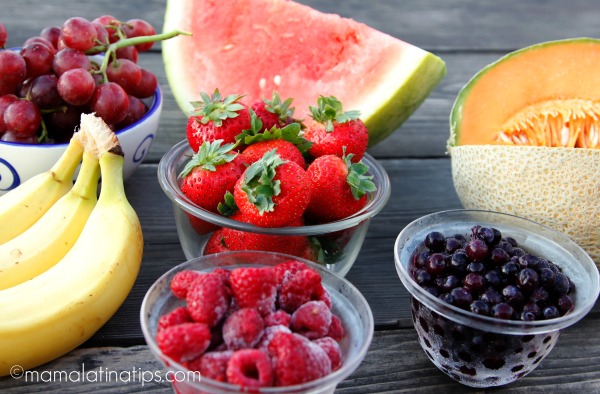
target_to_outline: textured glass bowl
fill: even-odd
[[[582,248],[565,236],[549,228],[529,220],[506,214],[475,210],[451,210],[424,216],[412,222],[401,231],[395,243],[395,264],[400,279],[411,295],[413,320],[421,346],[434,364],[453,379],[465,385],[476,387],[490,387],[510,383],[534,370],[555,345],[561,330],[575,323],[585,316],[593,306],[600,292],[598,271],[593,261]],[[438,231],[448,236],[456,233],[469,234],[473,225],[494,227],[501,231],[504,237],[509,236],[514,238],[525,251],[555,262],[576,285],[574,310],[559,318],[529,322],[499,319],[475,314],[448,304],[427,292],[412,279],[408,269],[413,253],[429,232]]]
[[[273,266],[293,258],[305,263],[320,274],[324,285],[331,295],[332,305],[332,312],[338,315],[342,321],[346,335],[340,343],[343,357],[343,363],[341,368],[322,378],[299,385],[261,389],[260,393],[333,393],[337,384],[351,374],[363,360],[371,343],[374,327],[372,312],[367,302],[360,292],[348,281],[332,273],[320,265],[288,255],[255,251],[223,252],[205,256],[188,261],[168,271],[151,286],[142,302],[140,318],[142,330],[146,341],[153,355],[163,363],[171,373],[175,380],[174,387],[178,393],[241,393],[239,386],[228,384],[191,374],[182,366],[161,353],[156,343],[155,338],[159,318],[175,308],[183,305],[184,301],[178,299],[171,293],[169,285],[171,280],[176,273],[183,270],[211,271],[218,267],[228,269],[245,266]]]
[[[285,244],[288,237],[315,237],[328,252],[325,255],[325,265],[338,275],[345,276],[357,258],[366,235],[370,221],[386,205],[390,195],[390,181],[383,167],[373,158],[366,153],[362,161],[370,168],[369,173],[374,176],[373,181],[377,188],[364,208],[350,217],[331,223],[298,227],[264,228],[233,220],[210,212],[195,205],[181,192],[178,175],[194,153],[185,139],[172,147],[161,159],[158,169],[158,179],[163,190],[172,202],[179,237],[185,257],[189,259],[204,255],[204,247],[215,229],[226,227],[247,232],[264,234],[275,237],[277,244]]]

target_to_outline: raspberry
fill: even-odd
[[[188,322],[192,322],[192,319],[188,311],[185,307],[179,307],[164,315],[159,319],[158,324],[158,332],[168,327]]]
[[[283,282],[279,299],[280,307],[288,313],[292,313],[303,304],[309,301],[319,299],[323,296],[324,289],[321,283],[321,277],[317,272],[310,269],[306,269],[298,272]]]
[[[298,308],[292,315],[290,326],[292,331],[300,334],[310,339],[317,339],[325,336],[329,330],[331,324],[332,316],[331,312],[327,305],[322,301],[309,301]]]
[[[332,372],[340,368],[342,364],[342,355],[340,347],[338,343],[333,338],[329,337],[323,337],[311,341],[316,344],[322,348],[325,352],[329,358],[331,362],[331,366]]]
[[[212,271],[212,274],[220,276],[223,280],[226,286],[230,287],[231,285],[230,281],[231,271],[226,269],[221,268],[217,268]]]
[[[264,331],[264,322],[259,312],[253,308],[242,308],[232,313],[226,320],[223,326],[223,339],[229,350],[236,350],[244,348],[253,348],[260,340]]]
[[[178,362],[185,362],[193,359],[204,353],[210,343],[210,329],[206,324],[198,323],[183,323],[181,324],[165,328],[157,333],[156,338],[157,343],[162,353],[167,356]]]
[[[215,351],[206,353],[201,356],[194,359],[187,364],[187,369],[194,371],[200,371],[202,378],[207,378],[222,382],[227,382],[227,377],[226,372],[228,363],[234,351],[226,351]]]
[[[256,348],[268,354],[268,346],[271,340],[272,340],[276,333],[281,332],[290,333],[291,335],[292,331],[287,326],[281,325],[272,325],[274,326],[269,326],[265,328],[264,333],[261,339]]]
[[[339,342],[343,339],[344,335],[344,330],[341,319],[336,315],[332,314],[331,324],[329,328],[329,330],[326,336],[330,337]]]
[[[189,312],[192,318],[197,322],[204,323],[212,327],[218,324],[228,311],[231,298],[230,290],[225,284],[221,276],[210,273],[208,274],[203,274],[201,278],[195,281],[193,287],[189,290],[186,298]]]
[[[275,271],[276,280],[279,285],[283,284],[284,281],[298,272],[307,269],[311,269],[307,265],[299,261],[295,260],[291,260],[278,264],[273,268],[274,273]]]
[[[312,343],[306,338],[298,334],[279,332],[275,334],[268,347],[268,351],[272,358],[272,362],[274,373],[274,386],[283,386],[292,385],[314,380],[325,376],[331,372],[331,362],[323,349],[317,345]]]
[[[279,325],[288,326],[290,325],[291,317],[288,313],[282,310],[278,310],[266,316],[265,316],[264,320],[265,326],[270,326]]]
[[[232,270],[230,279],[232,291],[237,303],[240,308],[256,308],[263,317],[275,310],[275,304],[277,292],[275,275],[271,267],[263,267],[259,268],[253,267],[244,267]]]
[[[175,274],[170,283],[171,290],[176,297],[180,299],[185,299],[188,291],[191,287],[194,281],[205,274],[197,271],[189,270],[184,270]]]
[[[226,372],[227,378],[229,383],[238,385],[247,388],[252,388],[267,387],[272,385],[273,373],[270,359],[267,354],[259,350],[253,349],[242,349],[234,352],[229,361]]]

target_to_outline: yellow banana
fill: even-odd
[[[115,313],[129,293],[136,279],[142,258],[143,240],[140,224],[137,215],[127,200],[124,190],[122,172],[124,159],[114,133],[102,122],[104,135],[110,133],[116,144],[107,152],[100,155],[100,163],[102,182],[99,199],[75,244],[58,263],[43,273],[30,280],[13,287],[0,291],[0,377],[9,374],[11,367],[17,365],[25,369],[30,369],[52,360],[72,350],[89,338]],[[81,124],[82,131],[86,122],[83,114]]]
[[[81,160],[83,152],[83,147],[77,138],[73,137],[62,156],[49,171],[36,175],[9,192],[0,197],[0,245],[25,231],[43,215],[52,205],[72,188],[72,179],[75,171]]]
[[[13,286],[35,277],[48,269],[58,262],[71,248],[79,236],[97,201],[97,188],[100,172],[98,159],[92,154],[84,153],[82,165],[75,184],[71,190],[54,204],[41,218],[25,231],[14,238],[0,245],[0,290]]]

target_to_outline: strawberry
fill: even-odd
[[[259,160],[248,167],[237,182],[234,189],[234,197],[236,205],[250,223],[262,227],[280,227],[285,226],[302,217],[311,199],[311,187],[306,172],[296,163],[284,160],[273,150],[267,153]]]
[[[248,160],[249,164],[253,163],[261,158],[264,154],[273,149],[277,149],[277,152],[282,159],[295,162],[305,169],[306,167],[306,161],[303,154],[306,153],[312,144],[300,135],[301,127],[300,123],[291,123],[281,128],[277,125],[273,126],[269,129],[265,129],[259,116],[250,108],[251,127],[236,137],[239,143],[243,143],[246,146],[242,153]]]
[[[361,162],[352,163],[352,154],[342,156],[342,158],[335,155],[327,155],[316,158],[308,167],[307,172],[313,191],[307,214],[312,219],[319,223],[325,223],[345,218],[357,212],[367,204],[368,193],[376,190],[375,184],[371,181],[372,177],[365,175],[368,170],[367,166]]]
[[[343,147],[346,147],[346,153],[354,155],[353,161],[357,162],[361,160],[368,146],[368,131],[363,122],[359,119],[360,111],[350,111],[344,112],[342,103],[333,96],[328,97],[320,96],[317,101],[318,107],[310,107],[311,115],[315,121],[305,132],[305,138],[313,143],[308,152],[313,157],[317,157],[329,154],[336,155],[340,157],[344,156]]]
[[[282,102],[280,97],[277,92],[273,92],[271,100],[265,99],[255,102],[251,107],[252,109],[262,121],[263,126],[262,130],[267,130],[273,127],[283,127],[293,122],[294,122],[293,115],[295,108],[290,106],[293,100],[291,97]]]
[[[222,139],[211,142],[206,141],[202,144],[198,151],[186,165],[178,177],[183,178],[181,185],[181,192],[195,204],[204,209],[214,213],[218,213],[218,206],[222,202],[227,191],[233,192],[235,184],[246,168],[246,158],[232,151],[234,144],[228,144],[222,145]]]
[[[196,152],[202,144],[206,141],[210,142],[221,139],[226,143],[235,143],[235,136],[239,134],[242,130],[250,128],[250,117],[246,106],[238,101],[244,96],[240,95],[228,95],[223,99],[218,89],[216,89],[210,98],[206,92],[201,93],[202,101],[192,102],[194,109],[188,121],[186,131],[187,138],[191,148]]]
[[[229,251],[229,249],[226,245],[224,241],[222,233],[223,231],[220,227],[211,235],[206,244],[204,248],[203,254],[205,255]]]

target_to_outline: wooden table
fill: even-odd
[[[373,221],[363,248],[347,278],[359,288],[372,306],[376,324],[374,339],[366,358],[356,372],[338,386],[339,393],[408,392],[477,392],[452,381],[433,366],[419,346],[409,313],[408,295],[398,278],[394,269],[393,246],[397,234],[408,222],[431,212],[462,207],[452,185],[449,157],[445,153],[450,109],[458,91],[476,71],[508,52],[534,43],[556,39],[582,36],[597,37],[600,9],[593,0],[488,1],[468,0],[425,0],[415,1],[375,0],[301,0],[315,8],[352,18],[437,54],[445,60],[448,71],[447,76],[425,102],[399,130],[383,143],[371,148],[369,152],[382,162],[392,182],[392,196],[387,206]],[[121,309],[95,336],[79,348],[38,370],[80,371],[84,370],[141,371],[160,371],[161,367],[146,347],[139,325],[140,303],[148,287],[164,272],[185,259],[179,244],[170,202],[160,189],[156,178],[157,164],[162,155],[173,145],[184,138],[186,118],[176,105],[166,80],[159,46],[140,56],[140,64],[156,73],[165,94],[165,101],[158,135],[147,157],[136,174],[126,182],[126,192],[141,220],[145,241],[143,264],[137,283]],[[529,376],[494,392],[600,392],[600,307],[599,302],[586,318],[564,332],[555,349]],[[81,16],[92,19],[104,13],[123,19],[145,18],[161,30],[166,0],[89,1],[69,0],[52,1],[20,0],[2,2],[0,18],[9,31],[8,45],[17,46],[47,25],[58,25],[71,16]],[[169,383],[132,381],[70,382],[46,382],[28,383],[7,377],[0,379],[0,392],[131,392],[142,391],[171,392]]]

